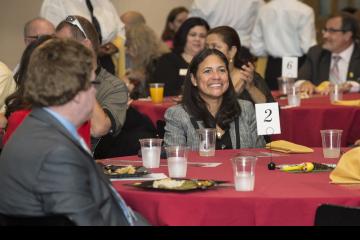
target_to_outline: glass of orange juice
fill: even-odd
[[[164,90],[164,83],[151,83],[149,84],[150,90],[150,95],[153,103],[161,103],[163,102]]]

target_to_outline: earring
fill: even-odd
[[[233,63],[233,59],[231,58],[229,61],[229,63]]]

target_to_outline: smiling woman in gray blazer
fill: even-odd
[[[228,61],[224,54],[215,49],[205,49],[195,56],[189,67],[187,76],[184,83],[184,89],[182,103],[166,110],[165,117],[166,122],[164,140],[166,146],[179,145],[184,145],[189,146],[192,150],[198,149],[199,141],[196,130],[200,128],[216,128],[217,136],[216,149],[260,148],[264,146],[265,142],[262,136],[257,135],[255,114],[253,106],[251,102],[237,99],[236,94],[229,73]]]

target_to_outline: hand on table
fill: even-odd
[[[325,87],[320,91],[318,92],[322,95],[329,95],[330,92],[334,90],[334,86],[333,84],[329,84],[329,85]],[[339,86],[338,91],[345,92],[349,92],[352,86],[350,83],[345,83],[337,85]]]
[[[307,93],[307,94],[311,95],[316,91],[315,86],[316,85],[313,85],[310,81],[307,81],[303,82],[300,86],[300,91],[303,92]]]

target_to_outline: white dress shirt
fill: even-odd
[[[5,112],[5,98],[14,92],[16,88],[16,84],[13,78],[13,75],[11,71],[4,63],[0,62],[0,112],[3,113]]]
[[[125,34],[124,25],[121,21],[118,15],[117,11],[113,5],[109,0],[91,0],[94,10],[94,14],[99,22],[101,30],[102,38],[102,45],[111,41],[116,37],[120,36],[125,40]],[[46,18],[56,26],[69,15],[77,15],[87,18],[91,23],[91,15],[85,0],[44,0],[41,7],[40,16]]]
[[[307,53],[308,49],[312,46],[316,44],[316,35],[314,19],[314,12],[312,8],[305,4],[297,0],[273,0],[260,8],[251,37],[251,41],[250,52],[256,56],[267,56],[269,55],[273,57],[300,57]]]
[[[334,54],[335,55],[339,55],[341,57],[339,61],[338,60],[339,76],[339,83],[344,83],[346,82],[351,84],[352,85],[352,89],[351,87],[350,92],[358,92],[360,88],[360,84],[354,81],[347,81],[348,77],[348,70],[351,59],[351,57],[353,53],[354,48],[354,44],[351,44],[349,47],[340,53],[336,54],[332,53],[331,57],[331,61],[330,68],[331,70],[334,64],[333,59]]]
[[[333,56],[337,55],[341,57],[339,61],[338,60],[339,78],[339,82],[341,83],[345,83],[347,79],[347,75],[350,62],[351,58],[354,48],[354,44],[351,44],[349,47],[342,52],[338,54],[336,54],[332,53],[331,58],[330,70],[331,69],[332,69],[334,65],[334,60]]]
[[[209,24],[211,28],[225,25],[233,27],[237,31],[241,41],[241,44],[246,47],[250,47],[250,38],[254,23],[259,10],[260,6],[264,5],[264,0],[198,0],[194,0],[190,10],[190,17],[200,17],[206,20]]]

